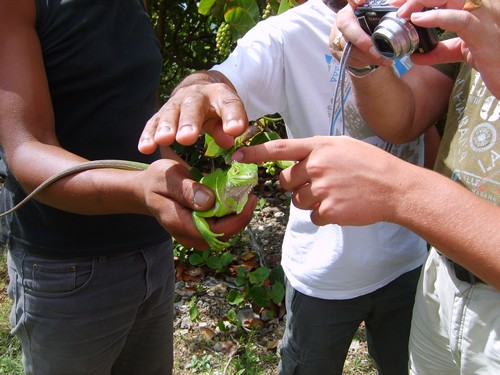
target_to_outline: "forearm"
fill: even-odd
[[[374,146],[350,137],[317,137],[271,141],[263,144],[242,148],[233,155],[234,160],[249,163],[259,163],[269,160],[297,160],[296,164],[280,173],[280,186],[293,193],[292,202],[298,209],[311,210],[310,218],[315,225],[337,224],[343,226],[360,226],[383,222],[391,222],[412,230],[452,259],[461,264],[482,279],[500,289],[500,208],[477,196],[445,176],[402,160]]]
[[[53,207],[70,212],[87,215],[93,215],[127,213],[148,214],[149,212],[146,206],[142,186],[137,171],[129,171],[107,168],[89,170],[76,173],[63,178],[55,182],[37,194],[34,199]],[[44,145],[37,142],[25,142],[12,153],[7,147],[7,159],[11,170],[18,181],[28,194],[50,177],[67,169],[88,161],[64,150],[56,146]]]
[[[500,208],[468,191],[457,183],[437,173],[414,166],[406,166],[401,171],[400,179],[401,185],[398,196],[394,201],[394,215],[390,220],[406,227],[418,234],[441,252],[496,288],[500,289],[500,233],[498,229],[500,225]]]
[[[392,67],[380,67],[375,71],[364,78],[352,78],[353,85],[358,107],[363,118],[370,128],[381,137],[394,143],[404,143],[415,139],[422,134],[443,115],[447,107],[448,97],[453,81],[432,67],[413,67],[401,78],[397,76]]]
[[[396,76],[394,70],[390,67],[385,67],[381,66],[367,76],[361,78],[351,77],[351,79],[356,99],[357,106],[363,118],[373,131],[383,138],[396,143],[403,143],[409,135],[414,115],[414,105],[411,94],[408,88],[400,78]]]

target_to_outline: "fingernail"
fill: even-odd
[[[172,129],[171,128],[166,122],[161,122],[158,126],[158,127],[157,131],[163,133],[170,133]]]
[[[193,199],[193,204],[199,207],[205,207],[211,198],[210,194],[206,191],[203,189],[199,189],[195,191]]]
[[[241,124],[239,120],[233,119],[235,120],[231,120],[227,121],[226,127],[229,128],[236,128],[240,127]]]
[[[139,141],[139,145],[145,144],[149,144],[153,141],[152,140],[149,136],[144,136],[142,137],[141,137]]]
[[[189,124],[184,124],[186,125],[181,125],[179,128],[179,130],[180,132],[185,131],[191,132],[193,130],[193,126]]]
[[[232,154],[232,160],[240,162],[243,160],[244,154],[239,150],[238,150]]]
[[[379,57],[381,56],[377,49],[373,46],[369,49],[369,51],[368,52],[373,56],[378,58]]]
[[[411,20],[417,20],[421,19],[426,16],[425,15],[423,12],[416,12],[411,14]]]

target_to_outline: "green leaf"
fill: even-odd
[[[205,134],[205,148],[206,146],[205,156],[214,158],[225,154],[228,151],[221,147],[215,142],[214,138],[209,135],[210,134]]]
[[[212,6],[215,4],[216,0],[201,0],[199,5],[198,8],[198,12],[201,14],[205,15],[209,15],[211,11]]]
[[[224,16],[225,22],[231,26],[231,31],[233,36],[233,40],[236,40],[245,34],[250,29],[257,24],[260,18],[260,12],[256,0],[231,0],[226,4]]]
[[[206,263],[209,268],[216,270],[220,269],[222,267],[222,263],[218,256],[212,256],[208,258]]]
[[[198,309],[196,305],[193,304],[190,308],[189,310],[189,314],[190,320],[194,322],[195,321],[198,319],[199,315]]]
[[[282,283],[278,282],[277,282],[272,285],[271,290],[271,297],[274,303],[278,304],[282,302],[285,296],[285,289]]]
[[[234,281],[236,286],[240,287],[245,285],[246,283],[246,278],[242,277],[236,277]]]
[[[238,291],[233,289],[228,294],[227,299],[229,304],[236,305],[240,306],[244,302],[244,298],[242,294]]]
[[[249,295],[252,300],[260,307],[268,307],[269,305],[269,297],[268,293],[263,287],[259,286],[252,286],[254,287],[250,288]]]
[[[283,269],[281,265],[277,265],[279,266],[274,267],[271,272],[270,279],[272,283],[280,282],[282,284],[286,283],[285,282],[285,275]]]
[[[284,12],[297,5],[297,4],[295,0],[284,0],[282,1],[281,2],[278,10],[278,14],[280,14]]]
[[[233,256],[230,252],[226,252],[222,254],[221,253],[220,259],[223,266],[229,266],[233,261]]]
[[[226,0],[216,0],[216,3],[212,6],[211,11],[210,10],[212,16],[221,21],[225,20],[224,19],[224,13],[226,2]]]
[[[241,266],[236,270],[236,272],[238,276],[243,278],[247,278],[248,274],[248,270],[245,267]]]
[[[230,309],[227,313],[227,316],[230,322],[232,322],[236,321],[237,317],[237,314],[235,310],[234,309]]]
[[[207,249],[202,252],[203,259],[206,261],[212,253],[212,250],[211,249]]]
[[[196,266],[197,265],[203,264],[205,260],[204,260],[202,256],[199,252],[195,252],[189,256],[189,263]]]
[[[268,267],[259,267],[254,271],[249,274],[249,279],[252,284],[259,285],[263,283],[269,276],[271,272]]]
[[[279,168],[284,169],[285,169],[294,165],[296,163],[292,161],[277,160],[279,161],[275,161],[275,163]]]
[[[249,145],[255,145],[264,143],[273,140],[280,139],[279,135],[275,132],[261,132],[254,136],[249,143],[251,144]]]
[[[261,210],[265,207],[266,203],[266,199],[264,198],[260,198],[257,205],[258,209]]]

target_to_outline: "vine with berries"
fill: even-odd
[[[234,47],[237,40],[260,21],[281,13],[297,5],[297,0],[201,0],[198,7],[199,13],[207,16],[211,16],[215,23],[220,22],[217,29],[215,42],[218,54],[224,59],[228,56]],[[262,117],[249,126],[253,133],[251,137],[237,145],[232,148],[237,148],[244,145],[260,143],[273,139],[279,138],[285,134],[285,127],[279,113]],[[268,162],[263,165],[267,174],[275,175],[279,169],[283,169],[291,164],[287,162]],[[205,140],[205,147],[209,146],[207,156],[215,157],[228,152],[223,150],[219,150],[212,140]]]
[[[222,58],[227,57],[234,46],[235,42],[260,21],[274,15],[282,13],[292,7],[297,5],[296,0],[229,0],[201,0],[198,9],[201,14],[208,16],[212,16],[219,24],[217,29],[216,38],[216,47],[219,54]]]

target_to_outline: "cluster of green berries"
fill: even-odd
[[[217,31],[216,38],[216,47],[222,57],[226,57],[230,54],[231,50],[232,38],[230,29],[230,25],[225,22],[222,22]]]
[[[270,15],[271,17],[272,12],[272,8],[270,4],[268,2],[266,6],[266,7],[263,12],[262,16],[262,20],[267,19]]]
[[[275,162],[271,161],[269,161],[263,163],[263,167],[264,167],[267,174],[274,176],[276,173],[276,166]]]

